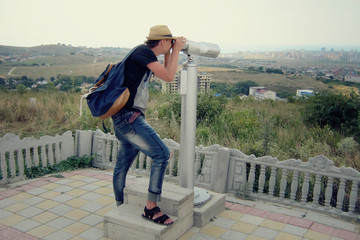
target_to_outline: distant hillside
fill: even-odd
[[[73,54],[81,52],[93,54],[111,54],[115,55],[117,54],[122,55],[130,50],[129,49],[123,48],[96,48],[78,47],[74,47],[69,45],[61,44],[57,44],[55,45],[45,45],[30,47],[20,47],[6,46],[0,45],[0,56],[18,55],[27,56],[41,56],[62,55],[66,55]]]

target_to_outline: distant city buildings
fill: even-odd
[[[299,97],[303,97],[312,96],[314,95],[314,91],[313,90],[303,89],[299,89],[298,91],[297,89],[296,96]]]
[[[346,75],[345,76],[344,80],[348,82],[353,82],[360,83],[360,75],[359,75],[355,73],[351,73]]]
[[[269,90],[264,87],[250,87],[249,90],[249,96],[254,96],[255,99],[261,100],[270,99],[275,101],[276,99],[276,92]]]
[[[178,94],[180,89],[180,82],[181,80],[180,75],[178,72],[172,82],[169,82],[161,81],[162,85],[162,92],[169,94]],[[210,90],[210,84],[212,76],[211,74],[205,73],[200,73],[202,72],[198,73],[198,92],[201,93],[208,93]]]

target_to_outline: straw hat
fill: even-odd
[[[150,28],[150,30],[149,34],[147,38],[149,40],[154,40],[171,39],[176,39],[176,37],[173,37],[168,27],[169,26],[163,25],[158,25]]]

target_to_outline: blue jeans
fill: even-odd
[[[113,185],[115,197],[117,205],[121,205],[124,201],[123,197],[124,195],[123,191],[125,187],[126,176],[128,171],[139,152],[140,151],[152,158],[153,164],[152,162],[150,177],[148,192],[148,200],[156,202],[161,201],[161,193],[163,181],[168,162],[170,155],[169,149],[168,148],[150,125],[148,124],[143,115],[139,115],[133,122],[129,121],[130,117],[136,112],[124,110],[122,110],[113,116],[113,123],[116,137],[117,137],[120,143],[118,155],[113,175]]]

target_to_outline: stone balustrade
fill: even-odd
[[[358,219],[360,210],[360,174],[357,170],[346,167],[335,167],[332,161],[322,155],[311,158],[306,162],[296,159],[280,161],[271,156],[257,157],[253,155],[247,155],[238,150],[225,148],[217,145],[207,147],[201,146],[195,146],[194,177],[194,185],[219,193],[231,193],[243,198],[262,199],[268,201],[277,201],[287,204],[335,214]],[[102,169],[112,169],[115,165],[118,149],[118,141],[114,135],[106,134],[99,130],[95,131],[83,131],[77,130],[74,138],[70,131],[54,137],[44,136],[39,139],[29,138],[20,139],[11,133],[0,139],[0,164],[1,169],[0,184],[21,180],[25,178],[24,170],[32,166],[48,166],[72,156],[94,155],[93,166]],[[164,139],[165,144],[169,147],[172,155],[168,165],[165,178],[169,180],[178,181],[180,165],[179,157],[180,145],[171,139]],[[151,158],[140,152],[130,170],[138,174],[150,174]]]

